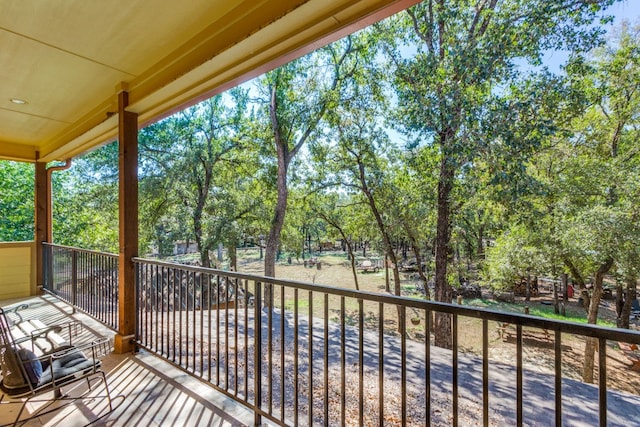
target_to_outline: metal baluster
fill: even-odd
[[[199,284],[198,288],[200,289],[199,307],[200,311],[200,353],[199,357],[200,361],[200,377],[204,377],[204,317],[203,294],[203,280],[202,280],[204,273],[200,271],[197,276],[199,279]]]
[[[407,351],[406,336],[406,306],[400,306],[400,316],[398,320],[400,326],[401,352],[401,425],[406,427],[407,413],[407,394],[406,383],[407,379],[406,366]]]
[[[249,294],[249,283],[248,278],[245,282],[244,291],[245,298],[244,311],[244,396],[247,401],[248,399],[248,395],[249,379],[248,368],[249,362],[248,358],[249,346],[248,318]],[[255,291],[254,294],[254,305],[259,304],[255,299]]]
[[[358,347],[359,351],[358,364],[359,387],[358,400],[359,426],[364,426],[364,313],[363,300],[359,298],[358,303],[359,308],[358,315]]]
[[[517,367],[516,371],[517,377],[516,381],[517,393],[517,400],[516,404],[517,408],[517,425],[522,427],[523,421],[523,376],[522,353],[522,327],[519,323],[516,327],[517,339],[516,355],[517,357]]]
[[[345,314],[345,297],[341,295],[340,304],[340,358],[341,380],[341,395],[340,399],[341,411],[341,426],[344,427],[346,418],[346,392],[345,388],[346,374],[346,369],[345,350],[346,346]]]
[[[262,409],[262,362],[261,358],[262,352],[262,321],[260,308],[262,303],[262,291],[260,282],[255,282],[254,322],[254,395],[255,400],[254,404],[256,409]],[[259,411],[256,410],[254,417],[254,425],[258,426],[262,424],[262,418]]]
[[[293,386],[294,392],[294,426],[298,426],[299,400],[299,379],[298,375],[299,363],[299,309],[298,288],[294,288],[294,361],[293,359],[294,367],[294,381]]]
[[[220,290],[221,282],[220,277],[218,274],[216,277],[216,385],[220,386]]]
[[[489,423],[489,368],[488,359],[489,355],[488,344],[488,320],[483,318],[482,323],[482,327],[483,349],[482,351],[483,359],[482,365],[483,379],[482,387],[483,391],[483,426],[488,427]]]
[[[225,285],[226,283],[225,302],[225,358],[225,389],[229,390],[229,326],[229,300],[230,278],[226,276]]]
[[[280,364],[281,368],[280,395],[280,407],[281,421],[284,422],[286,416],[285,395],[285,381],[286,377],[285,372],[285,316],[285,289],[282,285],[280,288],[280,305],[281,311],[280,334]]]
[[[180,270],[179,273],[180,278],[179,289],[179,309],[180,307],[179,318],[178,341],[179,343],[178,348],[179,352],[178,361],[179,366],[182,366],[183,348],[183,312],[186,312],[184,303],[183,305],[184,290],[183,281],[186,272],[184,270]]]
[[[452,351],[453,361],[452,365],[453,397],[453,426],[457,427],[459,422],[458,418],[459,406],[458,367],[458,319],[456,314],[454,314],[452,320],[452,342],[453,346]]]
[[[156,353],[160,352],[159,351],[160,335],[160,328],[158,324],[159,310],[159,299],[160,297],[158,287],[160,285],[161,267],[156,265],[156,267],[154,270],[153,290],[154,296],[153,303],[152,316],[153,318],[152,323],[152,327],[154,330],[154,339],[153,348]]]
[[[607,377],[606,354],[606,339],[602,337],[598,337],[598,348],[599,362],[598,366],[599,380],[598,386],[599,390],[599,417],[600,421],[599,423],[600,427],[607,427]],[[559,333],[557,330],[556,333],[559,337]],[[562,348],[559,344],[557,347]]]
[[[323,357],[324,363],[324,397],[323,402],[324,408],[324,425],[329,425],[329,296],[326,292],[324,296],[324,353]]]
[[[211,287],[212,279],[211,274],[207,274],[207,279],[206,283],[207,289],[208,325],[208,370],[207,380],[211,383],[212,375],[212,350],[213,346],[212,325],[212,308],[211,299],[212,291]]]
[[[313,390],[314,386],[313,381],[313,292],[309,290],[308,296],[309,300],[308,315],[308,418],[308,425],[313,426]]]
[[[379,427],[384,427],[384,303],[380,301],[378,309],[378,381]]]
[[[238,341],[239,339],[239,330],[238,319],[239,321],[238,310],[239,301],[238,297],[239,291],[238,292],[240,279],[235,278],[234,281],[234,346],[235,350],[234,355],[234,395],[237,396],[239,392],[238,389],[239,382],[238,377],[238,354],[240,346]]]
[[[426,363],[425,370],[425,425],[430,427],[431,423],[431,338],[432,316],[432,312],[428,307],[425,311],[425,359]]]
[[[197,341],[196,334],[197,328],[196,315],[197,317],[196,310],[197,287],[196,284],[196,272],[191,272],[192,276],[192,311],[193,309],[192,318],[192,330],[193,334],[192,341],[192,371],[195,373],[197,370]]]
[[[561,357],[562,357],[561,350],[561,333],[557,328],[554,332],[554,349],[555,361],[554,365],[555,369],[555,421],[557,426],[562,426],[562,371],[561,366],[562,362]],[[606,421],[606,414],[605,419]]]
[[[267,391],[268,411],[270,415],[273,413],[273,313],[274,297],[275,287],[270,283],[265,285],[267,291],[268,289],[268,299],[265,303],[267,306],[267,359],[267,369],[268,387]]]

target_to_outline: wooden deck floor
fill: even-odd
[[[106,373],[114,408],[109,414],[103,385],[95,386],[84,398],[48,414],[19,425],[30,426],[63,426],[68,427],[89,425],[98,426],[242,426],[253,424],[253,414],[242,406],[173,366],[150,354],[140,353],[121,355],[112,354],[103,359],[103,369]],[[113,332],[91,318],[81,313],[74,313],[71,307],[51,296],[43,296],[23,300],[0,301],[0,307],[10,307],[18,303],[28,303],[30,308],[22,312],[25,318],[38,318],[48,325],[73,320],[82,321],[85,326],[83,340],[97,335],[113,337]],[[0,426],[13,422],[22,402],[0,404]],[[86,385],[64,390],[68,395],[76,396],[86,392]],[[27,408],[29,415],[42,408],[43,403],[30,403]]]

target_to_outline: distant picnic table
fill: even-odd
[[[377,273],[379,269],[378,265],[377,264],[373,264],[370,260],[365,260],[358,265],[357,270],[363,272],[372,272]]]
[[[311,268],[315,266],[316,266],[318,270],[321,268],[321,263],[317,258],[313,257],[308,260],[304,260],[304,266],[307,267]]]

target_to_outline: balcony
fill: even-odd
[[[621,392],[608,383],[612,357],[623,357],[618,343],[640,344],[640,334],[453,305],[157,262],[138,258],[137,129],[309,51],[414,4],[417,0],[315,0],[275,2],[136,2],[136,7],[122,8],[99,1],[91,6],[77,0],[77,13],[62,15],[65,10],[46,2],[28,10],[18,4],[6,9],[6,56],[15,78],[3,79],[7,95],[0,128],[0,158],[34,163],[34,242],[0,244],[0,305],[11,305],[19,298],[31,305],[25,314],[54,324],[70,317],[87,323],[86,336],[113,336],[116,350],[129,353],[109,356],[104,363],[115,394],[122,396],[115,411],[98,422],[102,424],[179,425],[189,424],[362,425],[630,425],[640,418],[638,395]],[[66,160],[117,138],[120,146],[120,255],[113,255],[43,244],[52,241],[51,173],[64,167],[47,163]],[[566,365],[574,342],[583,343],[588,337],[598,342],[596,386],[581,383]],[[100,401],[87,400],[38,420],[44,424],[82,425],[101,413]],[[452,349],[434,347],[430,333],[435,313],[447,314],[452,322]],[[497,332],[509,329],[508,362],[491,354]],[[549,369],[526,355],[528,348],[543,345]],[[459,336],[470,329],[480,345],[472,346]],[[149,8],[163,11],[164,25],[154,25],[158,14],[149,14]],[[38,73],[23,73],[38,62]],[[0,422],[10,415],[3,404]],[[33,298],[42,284],[46,295]],[[638,374],[623,367],[621,376]]]
[[[93,399],[94,396],[104,395],[104,387],[97,386],[80,401],[21,425],[27,426],[84,425],[103,415],[94,425],[204,425],[251,425],[254,416],[246,409],[165,361],[146,352],[141,351],[135,354],[120,355],[111,354],[102,360],[114,402],[115,410],[109,414],[105,412],[107,403],[104,399]],[[113,337],[114,332],[105,325],[54,296],[43,296],[0,301],[0,306],[12,308],[19,304],[28,304],[30,308],[19,311],[24,320],[40,319],[49,325],[65,323],[72,320],[81,322],[85,325],[73,342],[87,342],[98,336]],[[3,403],[0,409],[0,426],[13,422],[20,405]],[[85,390],[73,389],[64,390],[72,396],[81,395]],[[42,404],[31,404],[27,407],[30,413],[42,408]]]
[[[609,358],[619,356],[618,342],[640,343],[640,333],[392,296],[166,263],[136,258],[136,354],[109,357],[105,364],[113,388],[123,399],[115,412],[103,419],[119,426],[131,416],[143,423],[169,425],[198,424],[204,417],[222,423],[293,425],[604,425],[626,425],[640,416],[640,397],[607,385]],[[33,315],[53,323],[71,315],[86,322],[91,333],[114,335],[110,320],[117,317],[117,266],[112,255],[50,245],[45,246],[45,297],[31,299]],[[586,336],[597,339],[597,385],[583,384],[572,375],[564,360],[577,339],[583,343]],[[453,320],[453,349],[436,348],[425,336],[435,312],[448,313]],[[509,324],[512,364],[494,358],[491,348],[501,330],[495,326]],[[68,407],[50,420],[90,418],[99,402]],[[553,368],[549,369],[525,355],[534,345],[543,345]],[[477,350],[458,339],[461,328],[474,328],[483,345]],[[271,304],[258,304],[270,292]],[[77,312],[61,300],[73,301]]]

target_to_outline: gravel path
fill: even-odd
[[[402,377],[401,338],[384,334],[380,345],[378,330],[365,330],[361,338],[357,327],[345,326],[343,330],[338,323],[330,321],[327,328],[323,319],[313,318],[311,364],[309,358],[309,316],[299,315],[297,333],[293,313],[287,310],[283,318],[279,309],[273,309],[269,336],[268,310],[262,308],[262,409],[277,419],[293,424],[340,425],[344,418],[345,425],[358,425],[361,417],[364,425],[379,425],[381,417],[384,425],[400,425],[403,399]],[[251,308],[246,319],[241,309],[236,320],[234,310],[212,314],[213,333],[210,339],[196,333],[210,323],[206,312],[182,312],[184,337],[178,336],[182,352],[176,355],[166,353],[195,374],[242,398],[246,391],[248,402],[254,401],[253,312]],[[427,417],[435,427],[452,425],[453,407],[453,388],[452,351],[430,346],[430,359],[425,356],[425,344],[406,339],[405,396],[407,425],[425,425]],[[554,378],[541,359],[538,366],[526,361],[524,366],[523,405],[524,426],[547,426],[555,423]],[[489,360],[489,424],[497,426],[516,425],[516,366]],[[482,360],[475,355],[458,353],[458,408],[459,426],[482,425]],[[598,388],[569,378],[562,378],[562,408],[563,426],[598,426]],[[610,390],[607,395],[608,426],[629,426],[631,420],[640,419],[640,396]],[[432,407],[427,415],[427,392]],[[218,333],[214,330],[219,316],[221,322]],[[165,326],[160,328],[160,335],[169,332]],[[233,342],[237,323],[238,342]],[[150,318],[148,323],[157,327],[158,323]],[[426,377],[427,369],[430,374],[429,389]],[[211,357],[211,367],[204,361]]]
[[[358,329],[350,326],[344,328],[344,374],[342,368],[342,332],[338,324],[330,322],[328,332],[328,403],[329,425],[340,424],[343,411],[346,425],[357,425],[359,420],[359,390],[360,370]],[[554,376],[540,371],[539,367],[525,365],[523,392],[524,426],[548,426],[555,421],[555,403]],[[280,402],[282,387],[285,391],[285,408],[290,408],[287,418],[294,417],[295,400],[294,391],[294,319],[292,313],[287,312],[284,317],[285,343],[285,361],[284,378],[281,374],[280,311],[274,310],[272,321],[273,372],[273,402]],[[476,356],[461,354],[458,361],[458,413],[460,426],[482,425],[482,360]],[[432,425],[451,425],[453,387],[452,352],[432,346],[430,359],[431,411],[430,417]],[[489,386],[490,424],[499,426],[516,425],[516,367],[489,361]],[[562,406],[563,426],[598,426],[598,388],[572,379],[562,379]],[[425,344],[407,340],[406,384],[408,425],[424,425],[426,415]],[[384,375],[383,395],[385,425],[399,424],[401,409],[401,341],[399,337],[384,335],[382,352],[384,357],[383,371]],[[363,338],[363,418],[365,425],[379,423],[379,359],[380,349],[377,331],[364,330]],[[314,424],[324,421],[324,401],[325,333],[323,319],[313,319],[313,404]],[[308,366],[308,317],[299,316],[298,345],[298,422],[308,425]],[[611,390],[607,393],[608,426],[630,426],[630,420],[640,419],[640,397]],[[267,348],[267,316],[263,309],[263,350]],[[346,383],[343,405],[341,386],[343,375]],[[263,362],[269,355],[263,351]],[[269,384],[265,381],[264,395]]]

